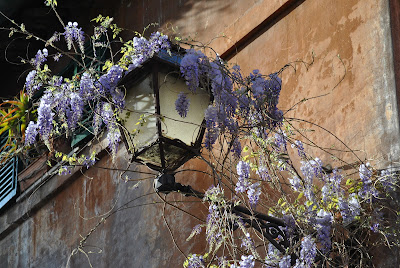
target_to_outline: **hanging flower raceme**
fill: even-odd
[[[359,170],[359,174],[362,184],[362,186],[359,192],[358,191],[359,196],[367,200],[371,200],[373,198],[378,196],[377,190],[376,190],[374,185],[373,184],[371,179],[372,175],[373,174],[369,163],[365,164],[360,165]]]
[[[185,55],[182,59],[180,65],[180,70],[182,74],[185,79],[189,89],[193,92],[196,92],[197,88],[199,87],[201,78],[205,75],[204,70],[201,65],[209,62],[207,58],[202,52],[192,49],[187,50]]]
[[[35,122],[31,121],[25,131],[25,145],[33,145],[36,141],[36,137],[38,133],[37,125]]]
[[[242,254],[241,259],[239,263],[239,266],[238,266],[234,264],[229,267],[231,268],[253,268],[255,264],[254,256],[251,255],[247,256],[243,255]]]
[[[300,268],[300,267],[309,268],[314,267],[314,262],[317,252],[317,248],[314,239],[309,236],[305,236],[302,241],[301,244],[300,258],[296,260],[296,265],[293,267]]]
[[[121,90],[121,89],[117,87],[118,83],[122,77],[124,72],[123,68],[117,65],[113,65],[109,70],[107,73],[100,77],[99,81],[98,82],[98,86],[102,89],[100,90],[104,95],[108,93],[111,97],[113,104],[122,109],[125,105],[124,94]]]
[[[298,155],[302,158],[305,158],[306,156],[304,151],[304,147],[302,142],[298,140],[297,140],[292,144],[291,145],[292,148],[297,148]]]
[[[148,50],[152,51],[153,55],[155,53],[157,53],[161,50],[169,50],[171,45],[167,35],[161,34],[161,33],[157,31],[158,32],[154,32],[150,35],[149,42],[150,49]]]
[[[335,168],[332,172],[331,176],[327,176],[324,178],[325,182],[325,185],[321,188],[322,196],[322,201],[326,204],[328,204],[334,200],[341,197],[343,195],[343,191],[341,188],[340,184],[342,180],[342,176]]]
[[[97,94],[96,94],[95,90],[94,81],[90,73],[86,72],[82,75],[80,82],[80,90],[79,94],[84,101],[89,101],[95,99]]]
[[[330,235],[332,224],[333,217],[332,217],[331,213],[325,211],[321,209],[318,213],[317,215],[316,222],[316,228],[318,235],[318,239],[321,245],[321,250],[324,254],[325,253],[329,252],[331,248],[331,239]]]
[[[80,96],[76,93],[74,92],[70,94],[69,99],[69,108],[67,111],[67,117],[68,129],[72,132],[74,131],[78,123],[81,119],[83,114],[83,111],[84,103]]]
[[[261,195],[261,191],[260,184],[261,183],[257,182],[248,187],[247,192],[247,193],[249,200],[250,205],[254,208],[257,204],[260,196]]]
[[[107,128],[108,132],[107,133],[108,146],[110,149],[113,155],[113,160],[117,152],[118,146],[118,145],[121,140],[121,136],[120,131],[118,125],[114,116],[114,112],[110,103],[104,102],[101,107],[100,115]]]
[[[339,198],[339,202],[338,203],[343,222],[346,225],[352,222],[360,215],[361,211],[361,207],[359,202],[356,196],[356,194],[352,193],[347,199],[343,198]]]
[[[175,102],[175,108],[178,113],[181,117],[186,117],[189,109],[189,106],[190,102],[185,93],[181,92],[181,94],[180,92],[177,99]]]
[[[103,122],[101,115],[102,105],[103,107],[103,102],[98,102],[95,107],[93,118],[92,126],[93,126],[94,135],[98,135]]]
[[[51,109],[51,105],[53,100],[52,95],[53,94],[47,93],[41,98],[40,104],[38,110],[38,116],[37,125],[38,131],[41,137],[47,146],[49,146],[49,138],[50,138],[53,127],[53,120],[54,114]]]
[[[69,50],[72,48],[74,42],[76,42],[78,45],[82,53],[84,53],[84,44],[85,40],[84,33],[82,30],[82,28],[78,28],[78,23],[76,22],[68,22],[67,27],[66,25],[64,29],[65,31],[63,34]]]
[[[26,90],[29,96],[32,97],[34,93],[40,89],[42,87],[42,83],[37,79],[37,71],[35,70],[33,70],[29,72],[26,78],[25,87]]]
[[[207,267],[205,265],[204,259],[202,255],[192,254],[190,254],[186,260],[184,264],[184,267],[187,268],[203,268]]]
[[[395,173],[389,170],[382,170],[380,174],[380,176],[379,180],[381,183],[384,189],[389,192],[393,192],[395,191],[397,187],[396,182],[396,178]]]
[[[48,51],[45,47],[43,50],[38,50],[38,51],[34,59],[31,60],[31,64],[38,70],[39,70],[42,64],[46,61],[47,61]]]

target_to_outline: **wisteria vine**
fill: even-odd
[[[387,203],[398,188],[398,177],[392,169],[377,170],[367,163],[358,163],[355,175],[338,168],[326,169],[320,159],[312,156],[296,131],[278,107],[282,84],[280,76],[283,70],[264,76],[257,68],[249,74],[244,74],[239,65],[232,65],[223,61],[218,55],[208,56],[204,47],[192,46],[181,55],[180,74],[193,94],[205,89],[214,98],[205,111],[203,153],[219,161],[207,161],[216,182],[205,193],[203,201],[208,204],[208,215],[204,224],[196,225],[189,239],[204,232],[208,245],[204,252],[189,254],[184,263],[184,267],[219,267],[244,268],[255,267],[257,263],[265,267],[314,267],[316,262],[331,267],[339,266],[344,267],[357,258],[345,244],[352,243],[352,235],[360,231],[377,237],[389,246],[397,242],[399,217],[388,208]],[[33,101],[32,107],[37,108],[37,120],[30,121],[25,132],[25,149],[41,141],[52,151],[54,139],[59,136],[70,136],[83,120],[85,106],[89,106],[93,114],[92,127],[94,136],[106,133],[111,156],[115,159],[121,138],[119,114],[125,107],[125,94],[119,84],[122,78],[161,51],[169,53],[173,46],[168,36],[156,31],[146,38],[142,34],[122,43],[117,55],[101,64],[102,68],[97,68],[96,47],[111,48],[110,42],[101,41],[101,37],[112,35],[114,41],[121,30],[112,22],[112,18],[99,16],[92,37],[88,38],[76,22],[68,22],[61,33],[56,32],[29,62],[32,68],[26,77],[25,91]],[[289,236],[290,246],[283,252],[248,227],[253,227],[233,210],[238,204],[247,206],[250,211],[260,210],[269,215],[282,219],[286,224],[278,230]],[[82,70],[72,77],[64,77],[53,74],[48,65],[58,61],[64,54],[56,44],[63,42],[77,56],[73,58]],[[186,93],[180,92],[175,103],[176,113],[186,118],[191,102]],[[94,165],[95,155],[78,159],[79,164],[87,167]],[[85,48],[88,44],[94,48],[94,55],[85,55]],[[22,24],[11,31],[28,34]],[[68,173],[68,168],[64,165],[59,173]],[[85,63],[84,58],[93,58],[90,64]],[[283,239],[277,234],[276,243]],[[47,1],[48,5],[54,6],[54,1]],[[363,245],[366,251],[370,245]]]

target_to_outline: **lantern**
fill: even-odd
[[[127,149],[133,156],[133,160],[146,165],[152,169],[165,173],[176,169],[199,152],[205,129],[203,125],[204,113],[210,102],[210,95],[204,90],[198,90],[195,94],[190,91],[180,73],[179,66],[181,55],[177,53],[170,55],[165,52],[161,52],[148,60],[140,67],[135,69],[125,76],[121,83],[125,89],[125,108],[120,115],[122,122],[121,132]],[[175,109],[175,101],[181,91],[190,99],[190,107],[186,117],[181,118]]]

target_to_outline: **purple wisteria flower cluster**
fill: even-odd
[[[275,142],[276,146],[275,151],[280,152],[278,153],[284,152],[282,153],[287,152],[287,144],[286,140],[287,138],[285,133],[277,132],[279,133],[275,133],[274,138],[275,138]]]
[[[257,175],[262,179],[260,180],[266,181],[267,181],[267,182],[271,180],[271,177],[269,173],[269,169],[264,165],[260,165],[260,167],[259,165],[256,171]]]
[[[358,194],[361,198],[368,200],[370,200],[378,196],[378,193],[371,179],[372,175],[372,171],[369,163],[364,164],[360,165],[359,170],[359,174],[362,184],[362,186]]]
[[[167,35],[164,35],[159,32],[154,32],[156,33],[152,33],[149,39],[142,37],[134,37],[132,41],[132,48],[134,48],[124,55],[124,58],[128,60],[129,63],[128,68],[128,72],[129,72],[138,67],[155,54],[163,50],[169,51],[171,47],[169,40]]]
[[[389,192],[393,192],[395,191],[397,187],[396,182],[396,172],[391,171],[387,169],[381,171],[379,181],[381,182],[382,186],[385,190]]]
[[[26,77],[25,88],[29,96],[31,96],[42,87],[43,83],[38,75],[41,71],[42,64],[47,61],[48,54],[48,50],[45,48],[42,50],[38,50],[35,57],[30,60],[31,65],[35,68],[35,70],[31,70]]]
[[[316,222],[316,227],[318,234],[318,240],[321,244],[321,248],[320,250],[324,253],[326,253],[330,251],[331,247],[331,230],[333,218],[331,214],[332,213],[327,212],[322,209],[320,209],[317,215]]]
[[[282,257],[282,253],[277,249],[270,243],[268,245],[267,253],[266,251],[265,263],[264,268],[272,268],[277,267],[277,264],[281,261]]]
[[[311,236],[305,236],[301,242],[301,245],[300,258],[296,260],[296,264],[295,264],[294,268],[309,268],[314,267],[314,262],[317,252],[317,247],[314,240]]]
[[[190,254],[187,259],[186,266],[184,267],[191,268],[206,268],[203,256],[195,254]]]
[[[40,104],[38,110],[38,114],[37,129],[43,140],[47,143],[49,142],[50,135],[53,128],[53,120],[54,114],[51,109],[52,99],[50,94],[45,94],[45,96],[41,98]],[[27,138],[28,140],[32,140],[34,138]]]
[[[33,96],[33,94],[41,88],[42,84],[39,80],[38,82],[37,75],[36,77],[37,71],[35,70],[33,70],[29,72],[26,78],[25,87],[26,90],[29,96]]]
[[[312,188],[314,178],[321,178],[322,174],[322,161],[318,158],[313,159],[315,160],[305,161],[301,161],[301,165],[300,169],[303,175],[304,175],[303,179],[304,183],[304,193],[307,199],[311,201],[314,201],[314,192]]]
[[[254,257],[253,255],[249,255],[247,256],[243,255],[242,254],[241,259],[239,263],[239,266],[235,264],[233,264],[229,267],[232,268],[253,268],[255,266],[255,262]]]
[[[189,107],[190,101],[187,97],[182,91],[181,94],[180,92],[177,99],[175,102],[175,106],[178,113],[181,117],[186,117],[187,114],[189,110]]]
[[[306,157],[304,149],[304,146],[302,142],[298,140],[295,141],[295,142],[291,144],[292,149],[293,148],[297,148],[298,154],[302,159]]]
[[[97,136],[103,122],[107,130],[107,137],[111,151],[115,154],[121,138],[117,120],[117,113],[125,106],[125,92],[117,85],[123,76],[162,49],[169,51],[170,44],[166,35],[157,32],[152,34],[148,40],[143,37],[135,37],[132,41],[133,47],[130,54],[124,54],[124,60],[109,67],[107,72],[99,75],[96,71],[90,68],[84,70],[81,74],[71,79],[49,75],[49,71],[41,70],[42,64],[46,61],[49,54],[46,48],[37,52],[36,57],[30,61],[35,68],[27,75],[25,85],[26,90],[31,98],[41,87],[46,89],[39,103],[37,122],[29,122],[25,137],[25,145],[31,145],[36,141],[37,135],[48,144],[55,124],[59,124],[56,129],[64,129],[67,135],[73,133],[82,118],[85,105],[89,104],[94,107],[93,126],[94,132]],[[70,22],[65,26],[63,34],[69,50],[75,42],[79,45],[80,50],[84,55],[84,33],[77,23]],[[181,99],[180,107],[187,112],[189,102]],[[55,33],[50,43],[58,40],[59,34]]]
[[[266,77],[260,74],[258,70],[254,70],[250,75],[246,77],[242,75],[239,66],[234,66],[230,71],[218,56],[212,61],[201,52],[193,49],[188,49],[181,62],[180,70],[190,90],[195,93],[199,89],[208,89],[214,98],[214,103],[208,107],[205,112],[206,126],[207,131],[205,135],[204,147],[211,150],[217,139],[220,134],[225,133],[231,134],[232,138],[231,143],[235,146],[232,150],[236,156],[240,156],[241,150],[240,141],[234,136],[238,133],[240,125],[249,125],[258,129],[258,131],[265,139],[269,132],[281,124],[283,118],[282,113],[277,107],[281,86],[281,81],[276,73]]]
[[[333,169],[332,172],[331,176],[326,176],[324,177],[325,183],[323,187],[321,189],[322,197],[322,201],[326,204],[328,204],[339,197],[340,198],[343,194],[343,189],[342,189],[340,184],[341,184],[343,178],[341,174],[339,173],[337,169]]]
[[[254,242],[251,237],[250,234],[251,233],[245,233],[245,237],[242,238],[241,241],[242,239],[241,247],[244,247],[247,251],[248,249],[248,251],[253,249],[254,247]]]
[[[249,203],[253,206],[257,206],[256,205],[259,199],[259,197],[261,193],[260,183],[258,182],[252,184],[249,179],[250,177],[250,164],[244,161],[239,161],[237,165],[237,168],[238,180],[236,184],[235,191],[238,193],[242,193],[247,191],[247,195],[249,199]]]
[[[38,51],[34,59],[31,60],[31,64],[37,69],[39,70],[42,64],[46,61],[47,61],[48,54],[48,50],[45,48],[42,50],[38,50]]]
[[[360,215],[361,209],[361,207],[359,202],[356,196],[356,194],[351,194],[347,199],[347,200],[344,198],[340,198],[339,201],[339,207],[343,221],[344,224],[348,224],[352,222],[356,217]]]
[[[71,50],[72,46],[75,41],[77,43],[79,47],[81,52],[84,53],[84,44],[85,40],[84,33],[82,30],[82,28],[78,28],[78,23],[76,22],[68,22],[64,29],[65,31],[63,34],[69,50]]]
[[[206,235],[207,241],[211,248],[218,243],[223,239],[223,235],[221,227],[223,216],[221,213],[221,209],[219,206],[220,201],[222,201],[223,194],[223,190],[218,186],[212,186],[206,191],[205,195],[204,200],[210,200],[209,211],[206,222]]]

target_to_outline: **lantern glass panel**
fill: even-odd
[[[150,146],[152,144],[158,139],[156,122],[157,118],[155,115],[156,110],[155,105],[155,98],[152,85],[152,76],[150,75],[143,80],[141,82],[126,90],[125,107],[126,107],[120,116],[123,121],[127,132],[133,135],[128,135],[127,141],[129,145],[129,150],[133,152],[133,148],[139,149]]]
[[[157,166],[161,166],[161,158],[159,144],[155,144],[153,145],[142,152],[137,156],[137,160],[138,159],[145,162],[145,163],[149,163],[154,165]]]
[[[204,118],[204,110],[208,107],[210,99],[209,95],[199,89],[196,93],[192,93],[188,88],[184,80],[175,74],[160,72],[159,75],[159,88],[160,110],[161,116],[165,117],[161,123],[162,127],[162,136],[172,139],[178,139],[190,147],[196,140],[201,129],[200,126]],[[188,98],[190,102],[189,110],[186,117],[182,118],[175,109],[175,102],[180,92],[184,92]]]
[[[178,164],[176,163],[181,163],[182,159],[184,159],[188,154],[187,150],[183,148],[178,147],[171,144],[165,143],[164,142],[163,146],[165,153],[165,162],[166,168],[176,167],[174,166]]]

